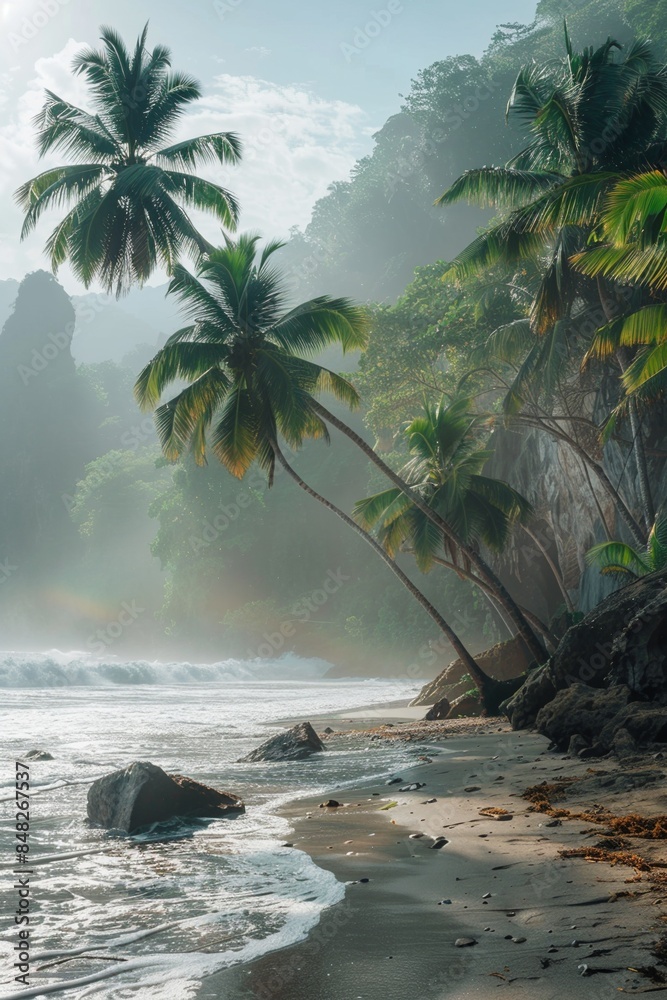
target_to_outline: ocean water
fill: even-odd
[[[405,749],[376,749],[329,751],[304,762],[239,764],[235,762],[284,723],[412,697],[418,687],[413,682],[389,680],[323,680],[328,663],[291,657],[259,662],[227,661],[211,665],[96,661],[87,654],[54,652],[42,654],[0,654],[1,713],[0,831],[1,913],[12,915],[17,902],[13,885],[15,760],[34,747],[51,752],[53,761],[31,762],[31,991],[13,982],[15,932],[11,926],[0,935],[0,997],[63,996],[152,1000],[195,1000],[206,975],[303,939],[326,908],[342,899],[346,888],[301,851],[281,846],[290,836],[289,822],[275,813],[280,806],[300,796],[330,792],[401,767],[407,759]],[[91,828],[86,824],[86,795],[91,780],[138,759],[242,795],[248,812],[235,819],[164,824],[130,838]]]

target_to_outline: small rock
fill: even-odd
[[[419,839],[424,837],[423,833],[417,832],[419,833],[414,833],[409,835],[409,839]]]
[[[437,802],[437,798],[434,797],[424,801],[422,804],[431,804]]]
[[[480,790],[480,786],[476,786],[472,785],[464,788],[465,793],[469,793],[476,792]]]
[[[38,749],[34,749],[23,755],[23,759],[27,760],[42,761],[54,760],[53,755],[46,751]]]
[[[544,824],[545,827],[552,828],[557,827],[562,825],[562,821],[559,819],[554,819]]]
[[[327,727],[322,731],[326,734],[332,734],[334,731],[331,727]]]
[[[482,899],[486,900],[487,899],[492,898],[492,895],[489,891],[482,896]]]
[[[512,937],[511,940],[513,943],[518,944],[525,943],[527,939],[524,937]]]
[[[319,808],[337,808],[341,807],[341,803],[334,799],[330,799],[320,804]]]
[[[593,746],[585,748],[579,752],[578,757],[582,760],[597,758],[604,756],[608,751],[608,747],[596,742]]]
[[[409,785],[404,786],[398,789],[402,792],[414,791],[418,790],[423,787],[425,787],[425,783],[416,782]]]
[[[439,850],[443,848],[443,847],[450,842],[444,837],[439,837],[434,839],[433,844],[429,845],[429,849],[435,850]]]
[[[460,948],[468,947],[476,945],[478,943],[475,939],[464,937],[462,937],[455,940],[455,947]]]
[[[386,781],[385,784],[388,785],[400,784],[403,779],[399,777],[393,777]]]
[[[360,884],[361,883],[368,883],[370,882],[370,878],[366,877],[363,877],[358,880]]]
[[[451,905],[453,900],[449,899],[444,899],[440,901],[439,900],[438,905]]]

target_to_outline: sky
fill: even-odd
[[[244,159],[240,166],[201,171],[231,188],[242,204],[241,228],[284,237],[292,226],[305,227],[315,202],[333,181],[345,179],[355,161],[372,149],[372,135],[399,106],[417,71],[437,60],[458,53],[482,54],[498,22],[531,22],[536,0],[398,0],[315,2],[311,0],[145,0],[140,4],[126,0],[0,0],[0,278],[21,278],[27,271],[46,266],[42,245],[58,217],[44,215],[36,231],[20,243],[21,212],[13,203],[13,192],[23,181],[64,160],[62,154],[39,161],[35,152],[32,119],[39,110],[45,87],[84,107],[88,106],[82,81],[69,73],[72,59],[82,46],[97,45],[100,24],[112,24],[130,45],[148,20],[148,46],[161,42],[172,48],[173,67],[198,76],[205,95],[182,124],[176,139],[213,131],[237,130],[245,143]],[[215,223],[198,217],[197,224],[208,238],[217,238]],[[65,269],[59,276],[70,293],[82,290]]]

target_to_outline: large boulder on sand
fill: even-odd
[[[667,705],[667,570],[640,579],[612,594],[569,630],[546,665],[530,673],[525,683],[503,706],[514,728],[525,728],[534,724],[541,710],[556,698],[557,693],[578,684],[593,688],[628,687],[633,700]]]
[[[575,683],[570,687],[557,693],[553,699],[539,711],[535,724],[537,730],[562,748],[568,748],[571,738],[575,735],[582,737],[589,743],[598,743],[601,732],[628,704],[631,694],[626,686],[600,690],[581,683]]]
[[[161,768],[149,762],[135,762],[127,767],[97,779],[89,789],[87,803],[88,818],[91,824],[109,829],[116,829],[131,832],[141,827],[176,817],[221,817],[244,813],[245,807],[240,798],[228,792],[222,792],[178,774],[168,774]]]
[[[511,680],[522,675],[532,663],[532,659],[521,639],[515,638],[504,642],[500,643],[486,651],[475,655],[475,659],[481,669],[489,676],[500,681]],[[452,703],[459,697],[467,692],[471,685],[468,676],[468,667],[458,658],[449,664],[434,680],[428,682],[411,702],[412,706],[433,705],[445,698]]]
[[[570,687],[556,693],[553,699],[539,711],[535,724],[537,730],[547,736],[562,749],[569,746],[573,737],[582,739],[604,751],[614,750],[620,756],[626,756],[637,748],[638,744],[667,743],[667,706],[643,701],[632,701],[633,694],[626,685],[618,685],[605,689],[600,689],[576,682]]]
[[[287,731],[276,735],[270,738],[249,754],[242,758],[238,762],[275,761],[288,761],[303,760],[318,752],[325,751],[325,746],[309,722],[305,722],[297,725]]]

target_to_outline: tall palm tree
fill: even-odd
[[[363,348],[367,337],[366,312],[346,300],[322,296],[285,311],[279,272],[272,266],[272,255],[284,244],[274,241],[258,252],[258,236],[244,235],[201,257],[195,276],[177,264],[169,289],[180,301],[191,323],[173,335],[140,374],[134,390],[142,408],[156,410],[156,425],[165,456],[174,461],[189,450],[198,464],[205,464],[207,447],[233,475],[242,478],[255,460],[265,470],[271,486],[277,461],[300,488],[327,508],[366,541],[435,622],[466,665],[483,698],[489,698],[495,683],[485,675],[453,629],[374,538],[337,506],[311,488],[291,466],[279,442],[282,437],[292,451],[300,448],[306,438],[328,438],[327,426],[317,413],[316,394],[328,392],[350,408],[359,404],[357,392],[347,380],[304,356],[316,354],[333,343],[346,350]],[[176,397],[158,406],[164,390],[179,379],[189,383]]]
[[[44,211],[72,205],[47,240],[46,248],[54,271],[67,260],[86,288],[97,279],[106,291],[124,294],[134,282],[144,283],[160,263],[170,274],[183,251],[196,254],[210,246],[192,224],[187,210],[198,209],[209,213],[233,231],[239,211],[234,197],[226,188],[197,176],[194,169],[205,163],[234,164],[240,160],[241,144],[235,133],[213,133],[167,145],[188,107],[202,95],[197,81],[189,75],[170,71],[170,51],[160,44],[150,51],[146,49],[147,25],[130,53],[118,34],[111,28],[102,28],[102,50],[83,50],[73,62],[73,71],[84,77],[89,87],[91,111],[83,110],[49,91],[35,123],[38,129],[37,145],[40,156],[56,151],[66,152],[72,163],[47,170],[21,186],[15,196],[25,212],[22,240],[34,229]]]
[[[557,65],[532,63],[519,72],[507,109],[521,121],[528,133],[528,144],[504,167],[488,167],[467,171],[436,203],[445,206],[464,199],[484,207],[495,207],[506,213],[501,221],[492,225],[455,259],[449,272],[452,277],[463,278],[501,262],[510,267],[537,256],[547,259],[530,314],[531,330],[539,340],[529,354],[521,377],[539,378],[549,366],[562,364],[567,357],[568,335],[577,324],[560,322],[575,316],[580,320],[600,309],[608,322],[632,310],[617,293],[617,289],[584,277],[572,266],[572,257],[585,246],[591,231],[598,225],[606,194],[624,174],[660,164],[667,150],[667,71],[656,62],[646,42],[636,42],[619,58],[620,44],[611,39],[598,48],[575,52],[565,29],[566,55]],[[644,520],[648,531],[654,514],[641,425],[635,406],[629,407]],[[630,360],[620,351],[615,360],[623,372]]]

